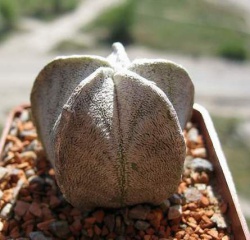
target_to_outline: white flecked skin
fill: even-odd
[[[34,84],[31,95],[31,104],[34,121],[37,127],[39,136],[49,159],[55,168],[57,181],[59,186],[65,197],[72,205],[81,209],[91,209],[97,207],[121,207],[141,203],[149,203],[158,204],[175,192],[181,176],[185,154],[185,144],[182,131],[192,112],[194,89],[192,82],[186,72],[179,65],[163,60],[135,60],[131,64],[121,43],[115,43],[113,53],[107,58],[92,56],[72,56],[65,58],[58,58],[47,65],[39,74]]]

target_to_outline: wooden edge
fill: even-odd
[[[243,232],[246,240],[250,240],[250,236],[247,224],[244,216],[241,209],[236,190],[231,173],[228,166],[227,161],[222,150],[222,149],[217,133],[216,133],[214,125],[208,112],[205,108],[200,105],[196,103],[195,103],[193,109],[194,107],[194,113],[198,113],[204,122],[204,126],[207,134],[211,141],[209,142],[211,143],[217,157],[218,161],[219,169],[223,174],[221,174],[220,179],[223,178],[225,184],[227,184],[227,187],[230,193],[231,194],[227,194],[224,192],[221,193],[225,194],[227,198],[231,197],[233,199],[225,199],[229,201],[231,200],[233,204],[231,204],[230,208],[236,208],[234,209],[230,209],[228,210],[233,212],[233,210],[237,213],[236,216],[233,213],[231,217],[235,217],[238,216],[240,224],[240,225],[236,226],[232,226],[233,230],[236,230],[232,232],[239,232],[239,231]],[[237,221],[237,219],[232,219],[231,218],[232,222]],[[241,228],[243,229],[238,229]],[[237,239],[237,234],[236,237]]]
[[[1,135],[0,144],[0,160],[2,157],[2,155],[4,147],[6,140],[6,138],[10,130],[11,126],[12,123],[14,118],[17,114],[21,113],[23,109],[31,107],[30,106],[30,104],[23,104],[16,107],[11,111],[6,119],[6,122]]]

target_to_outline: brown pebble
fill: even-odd
[[[28,122],[24,122],[22,125],[22,130],[31,130],[35,127],[34,126],[32,121],[26,121]]]
[[[97,220],[93,217],[89,217],[84,219],[84,223],[87,224],[93,225],[96,221]]]
[[[69,236],[70,232],[69,226],[67,221],[54,221],[52,222],[51,222],[49,226],[49,230],[56,236],[61,239],[63,239]]]
[[[21,140],[16,137],[12,135],[7,135],[6,140],[6,141],[10,141],[13,142],[13,145],[10,150],[13,152],[17,151],[21,151],[23,149],[23,145]]]
[[[5,202],[10,202],[13,198],[14,188],[9,188],[11,189],[4,190],[3,193],[2,200]]]
[[[29,209],[30,205],[29,203],[22,201],[18,200],[20,201],[17,201],[15,206],[14,209],[15,214],[21,217],[24,216],[28,209]]]
[[[115,215],[111,214],[109,214],[104,217],[104,222],[108,229],[109,229],[110,233],[112,233],[114,229],[115,225]]]
[[[102,232],[101,228],[96,225],[94,225],[94,233],[98,236],[99,236],[103,233]]]
[[[19,226],[15,226],[12,230],[11,228],[10,235],[10,237],[14,239],[18,238],[19,236],[20,238],[20,233]]]
[[[26,221],[32,220],[36,217],[31,213],[29,212],[31,211],[27,211],[23,217],[23,220]]]
[[[187,189],[187,183],[185,182],[181,182],[178,187],[178,193],[181,194]]]
[[[193,157],[206,158],[207,157],[207,153],[206,148],[196,148],[191,151]]]
[[[205,172],[201,172],[201,173],[199,181],[201,183],[208,184],[209,182],[209,175]]]
[[[39,204],[36,202],[32,202],[29,208],[30,213],[31,213],[35,216],[40,218],[42,216],[43,212],[42,212],[40,204]]]
[[[183,230],[179,230],[181,231],[176,232],[175,236],[177,239],[181,239],[185,236],[186,232]]]
[[[128,214],[129,218],[134,219],[145,220],[147,216],[150,211],[150,208],[143,207],[142,205],[136,205],[138,206],[131,208],[133,209],[130,209]]]
[[[90,229],[87,229],[87,233],[90,238],[92,238],[94,236],[94,232],[92,228],[88,228]]]
[[[196,210],[198,206],[196,205],[198,204],[192,202],[187,205],[188,207],[188,209],[192,210],[190,211]]]
[[[201,207],[208,207],[210,203],[208,198],[204,196],[202,196],[200,200],[200,203]]]
[[[82,224],[80,220],[75,220],[71,225],[71,226],[74,230],[75,231],[80,231],[82,228]]]
[[[70,211],[70,215],[73,216],[77,216],[81,215],[81,211],[80,210],[76,208],[72,208]]]
[[[200,237],[201,235],[202,239],[209,240],[213,239],[213,237],[207,234],[201,234]]]
[[[133,225],[128,225],[126,228],[125,232],[127,236],[128,235],[129,237],[129,235],[133,235],[135,232],[135,230]]]
[[[101,234],[101,236],[105,236],[109,234],[109,231],[107,227],[105,226],[103,226]],[[129,234],[129,232],[126,233]],[[129,226],[128,225],[128,227],[129,227]]]
[[[146,240],[151,240],[151,235],[144,235],[143,239]]]
[[[94,218],[95,218],[97,223],[102,223],[104,218],[105,214],[103,210],[98,210],[96,211],[92,214]]]
[[[181,216],[182,212],[182,210],[181,205],[176,205],[172,206],[169,208],[168,217],[169,220],[179,218]]]
[[[9,203],[8,203],[6,204],[5,204],[3,208],[2,208],[0,213],[0,217],[6,219],[4,218],[9,218],[10,215],[13,207],[13,204]]]
[[[50,196],[49,206],[52,208],[58,207],[61,203],[61,201],[57,196],[53,195]]]
[[[214,239],[218,239],[218,231],[215,229],[210,229],[212,230],[208,230],[207,233],[207,234],[211,235]]]
[[[136,224],[134,225],[136,229],[143,231],[145,231],[150,225],[148,222],[140,220],[138,220],[134,223]]]
[[[43,231],[48,230],[51,223],[55,221],[55,219],[50,219],[52,220],[48,220],[43,222],[38,223],[37,226],[38,229]]]
[[[209,217],[210,218],[214,215],[214,211],[211,209],[205,211],[205,215]]]

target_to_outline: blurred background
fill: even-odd
[[[106,57],[111,51],[111,44],[116,41],[122,42],[126,47],[131,60],[138,58],[166,58],[182,65],[189,73],[194,83],[196,90],[195,101],[207,108],[212,117],[236,185],[242,208],[249,225],[250,223],[250,122],[250,2],[246,0],[223,0],[219,1],[208,0],[106,0],[0,0],[0,132],[4,125],[7,115],[12,108],[23,103],[29,102],[29,96],[34,79],[42,68],[57,55],[84,54],[92,54]]]

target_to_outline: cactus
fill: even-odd
[[[192,112],[194,89],[192,82],[184,69],[172,62],[164,60],[155,60],[141,59],[130,62],[123,47],[120,43],[115,43],[113,53],[106,58],[95,56],[74,56],[57,58],[46,66],[39,74],[34,83],[31,95],[31,105],[34,122],[37,128],[39,136],[48,157],[55,169],[57,183],[65,197],[72,205],[81,209],[91,209],[97,207],[107,207],[116,208],[141,203],[159,204],[176,191],[181,176],[186,148],[182,131]]]

